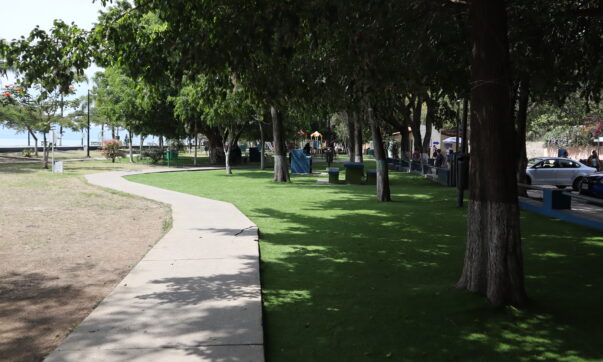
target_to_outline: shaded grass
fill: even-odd
[[[259,226],[261,234],[262,282],[264,297],[266,349],[268,359],[274,361],[456,360],[603,360],[603,350],[598,343],[603,337],[601,302],[603,298],[601,263],[603,255],[603,236],[597,231],[523,212],[521,218],[525,258],[526,285],[533,303],[524,310],[489,305],[484,299],[454,288],[462,267],[466,236],[466,211],[455,207],[455,191],[409,174],[391,173],[392,203],[376,203],[372,186],[338,185],[316,185],[316,177],[294,175],[292,184],[274,184],[271,170],[235,170],[235,175],[228,176],[221,171],[138,175],[127,177],[133,181],[233,203]],[[315,171],[325,165],[315,164]]]

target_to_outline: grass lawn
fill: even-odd
[[[373,186],[317,185],[313,176],[294,176],[291,184],[272,184],[272,170],[245,169],[230,176],[221,171],[156,174],[129,176],[130,180],[233,203],[259,226],[261,235],[262,283],[264,300],[266,349],[268,360],[276,361],[483,360],[603,360],[603,277],[603,237],[600,232],[525,212],[521,215],[525,257],[526,285],[532,304],[524,310],[489,305],[484,299],[453,287],[461,272],[465,247],[466,211],[455,207],[455,190],[437,185],[413,174],[391,173],[392,203],[375,202]]]

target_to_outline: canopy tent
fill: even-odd
[[[447,144],[451,144],[456,143],[456,137],[449,137],[445,139],[441,142]],[[462,144],[462,138],[460,137],[458,139],[460,144],[461,142]]]
[[[313,138],[318,139],[323,137],[323,135],[317,131],[316,131],[310,135],[312,139]]]

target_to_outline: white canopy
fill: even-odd
[[[442,141],[442,143],[453,144],[451,143],[456,143],[456,137],[448,137]],[[462,143],[462,139],[463,138],[459,137],[459,143]]]

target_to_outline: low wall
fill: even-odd
[[[569,154],[569,158],[576,160],[582,160],[586,159],[591,155],[592,151],[599,149],[595,146],[584,146],[582,147],[565,147]],[[556,157],[558,154],[558,147],[549,147],[545,149],[545,156],[552,157]]]

